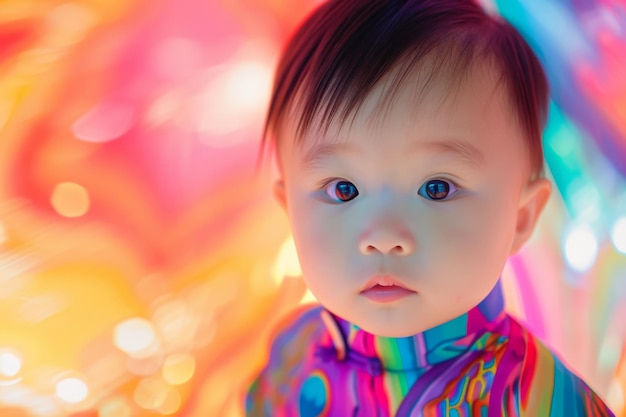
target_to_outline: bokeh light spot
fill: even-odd
[[[227,95],[225,97],[227,103],[233,110],[248,111],[254,111],[264,106],[269,95],[272,77],[272,68],[268,65],[264,63],[256,61],[245,61],[239,63],[226,74],[223,80],[224,81]]]
[[[157,411],[164,415],[171,415],[177,412],[182,404],[182,400],[180,395],[177,391],[169,389],[167,392],[165,397],[161,403],[157,408]]]
[[[56,185],[52,193],[51,199],[51,203],[54,209],[61,215],[69,218],[82,216],[88,211],[90,204],[90,198],[85,188],[76,183],[68,182],[64,182]]]
[[[622,253],[626,254],[626,217],[620,217],[615,223],[612,229],[611,234],[611,239],[613,244],[617,250]]]
[[[114,397],[109,399],[102,403],[98,409],[98,417],[132,417],[132,410],[127,400],[121,397]]]
[[[89,393],[87,385],[80,378],[73,377],[61,379],[56,385],[56,393],[57,397],[66,402],[72,404],[78,403],[85,400]]]
[[[126,361],[126,367],[129,372],[135,375],[142,376],[149,376],[160,372],[163,362],[163,358],[153,344],[150,348],[130,356],[129,360]]]
[[[131,318],[117,325],[114,330],[114,344],[121,350],[132,356],[140,356],[156,342],[156,334],[153,326],[148,320],[141,318]]]
[[[267,49],[262,41],[251,41],[249,45],[242,46],[243,54],[229,64],[212,68],[207,74],[208,78],[194,98],[194,108],[189,110],[188,123],[199,132],[209,134],[202,140],[213,146],[232,146],[232,140],[226,145],[215,137],[237,131],[254,123],[262,124],[264,109],[270,97],[273,73],[269,51],[262,52]],[[260,52],[251,53],[250,49],[256,46]]]
[[[598,244],[597,239],[593,232],[589,226],[584,225],[576,228],[570,231],[565,240],[564,250],[565,258],[568,264],[577,272],[585,272],[592,267],[596,259],[598,251]]]
[[[141,407],[148,410],[155,410],[165,402],[170,387],[161,379],[152,377],[143,379],[137,386],[134,392],[134,401]]]
[[[72,129],[75,136],[79,139],[89,142],[107,142],[118,138],[128,132],[134,124],[135,116],[134,108],[126,104],[111,101],[101,103],[81,117],[73,124]]]
[[[193,377],[196,367],[196,363],[195,359],[192,355],[185,353],[181,354],[174,354],[167,357],[162,368],[162,375],[165,381],[173,385],[178,385],[186,383]]]
[[[192,344],[197,334],[198,320],[191,312],[187,305],[179,300],[174,299],[165,302],[156,309],[152,319],[156,329],[158,330],[163,345],[172,351],[176,351]]]
[[[20,371],[22,367],[22,361],[19,355],[11,350],[5,349],[0,349],[0,377],[4,377],[9,378],[15,377]]]

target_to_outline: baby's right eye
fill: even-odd
[[[327,183],[326,183],[323,189],[329,197],[337,202],[346,202],[351,200],[355,198],[359,194],[357,189],[351,182],[343,180],[333,180]]]

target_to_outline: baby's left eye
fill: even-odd
[[[437,180],[430,180],[424,183],[418,192],[418,194],[427,199],[436,201],[445,200],[455,194],[459,191],[457,187],[449,181],[436,179]]]

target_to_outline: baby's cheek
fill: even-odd
[[[476,205],[472,207],[468,205],[457,213],[444,219],[438,219],[433,224],[432,232],[434,237],[428,241],[422,241],[422,245],[435,245],[430,252],[440,258],[439,264],[452,276],[466,277],[474,281],[484,277],[488,279],[495,274],[499,274],[498,268],[502,266],[506,256],[506,243],[509,239],[499,216],[490,216],[483,207]]]
[[[448,213],[444,216],[438,215],[431,219],[429,227],[422,231],[418,237],[423,245],[429,245],[437,241],[441,247],[437,250],[445,250],[449,249],[450,256],[458,256],[460,254],[479,249],[480,243],[485,234],[485,227],[481,224],[480,213],[475,210],[460,209],[452,213]]]
[[[307,270],[312,272],[323,268],[327,265],[333,263],[332,255],[339,253],[338,232],[331,223],[314,212],[309,215],[302,217],[298,225],[298,229],[294,231],[299,254],[303,270]]]

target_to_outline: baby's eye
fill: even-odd
[[[450,197],[459,191],[457,187],[449,181],[435,179],[437,180],[430,180],[423,184],[419,191],[418,190],[418,194],[427,199],[436,201],[440,200],[444,200]]]
[[[358,191],[354,185],[348,181],[342,180],[333,180],[324,186],[324,190],[329,197],[338,202],[346,202],[351,200],[358,196]]]

